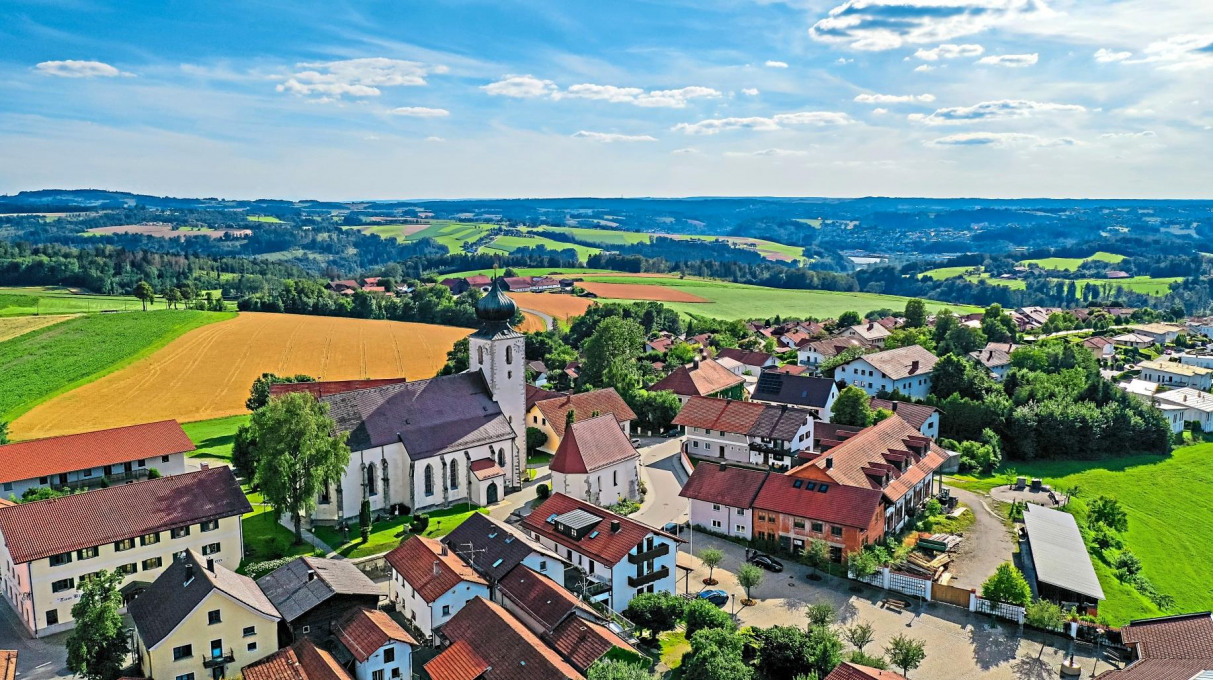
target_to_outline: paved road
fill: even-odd
[[[955,577],[951,585],[963,588],[980,588],[983,582],[1004,562],[1011,561],[1016,547],[1015,541],[1001,518],[991,510],[993,501],[987,496],[960,489],[949,487],[953,495],[970,508],[976,519],[975,525],[965,536],[958,549],[956,558],[950,568]]]
[[[640,510],[633,514],[632,518],[660,529],[668,522],[681,522],[688,519],[688,505],[686,500],[678,495],[688,478],[679,461],[681,438],[642,438],[640,450],[642,466],[641,473],[647,487],[648,492]]]
[[[30,637],[12,609],[6,601],[0,603],[0,649],[17,650],[19,672],[18,677],[22,680],[44,680],[73,677],[66,666],[67,653],[64,645],[67,633],[40,639]]]
[[[524,308],[519,308],[521,311],[529,313],[539,317],[544,321],[548,329],[550,330],[555,327],[553,317],[550,315],[537,310]]]

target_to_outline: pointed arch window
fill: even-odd
[[[459,488],[458,466],[458,460],[452,460],[450,464],[449,477],[449,489],[455,489]]]
[[[427,496],[432,496],[434,492],[433,470],[432,465],[427,464],[424,469],[423,476],[424,494]]]
[[[504,447],[503,447],[497,451],[496,456],[498,465],[504,467],[506,463],[505,462],[505,456]]]
[[[481,365],[485,364],[484,351],[484,346],[480,344],[477,348],[477,352],[478,364]]]
[[[367,465],[366,470],[366,481],[365,483],[368,496],[373,496],[377,494],[377,485],[376,469],[375,465],[372,463]]]

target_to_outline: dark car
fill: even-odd
[[[759,553],[750,557],[749,562],[766,570],[777,573],[782,572],[784,568],[784,564],[768,555]]]
[[[714,605],[721,607],[725,606],[729,601],[729,595],[723,590],[716,589],[701,591],[698,595],[698,599],[706,600]]]

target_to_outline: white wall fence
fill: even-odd
[[[936,601],[963,606],[948,599],[936,599],[932,597],[936,586],[933,581],[894,571],[886,567],[869,576],[862,578],[850,577],[856,580],[887,590],[921,599],[926,602]],[[967,609],[971,612],[986,614],[1009,620],[1022,625],[1024,621],[1025,607],[991,601],[980,597],[974,592],[969,592]],[[948,589],[947,585],[938,587]]]

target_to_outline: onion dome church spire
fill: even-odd
[[[486,325],[509,325],[517,310],[516,304],[504,292],[504,280],[498,277],[494,279],[491,289],[476,303],[476,316]]]

